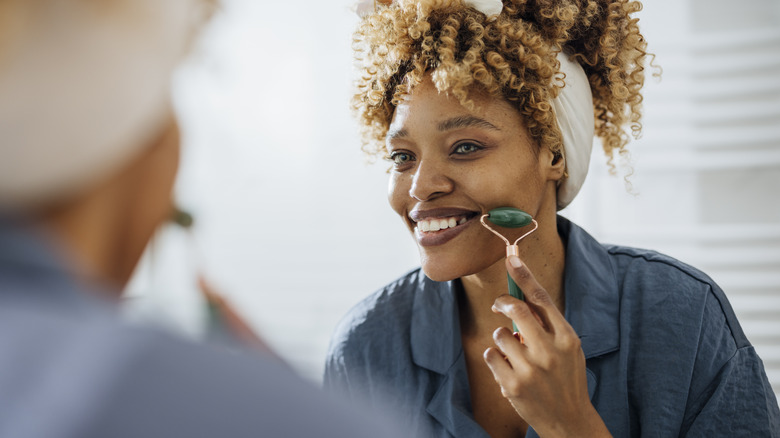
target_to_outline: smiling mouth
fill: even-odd
[[[425,233],[434,232],[450,228],[454,228],[465,223],[470,219],[465,214],[464,216],[460,216],[444,218],[434,218],[417,221],[417,229],[421,232]]]
[[[469,225],[479,216],[479,212],[460,208],[452,208],[446,207],[423,210],[412,210],[409,214],[409,218],[414,227],[414,231],[418,244],[423,247],[432,247],[442,245],[450,241],[460,235],[462,231],[468,229]]]

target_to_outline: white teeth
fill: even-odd
[[[423,232],[432,232],[446,229],[450,228],[454,228],[467,222],[469,220],[465,217],[460,218],[454,217],[440,219],[422,220],[418,221],[417,224],[418,231]]]

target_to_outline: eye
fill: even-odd
[[[473,142],[463,142],[456,145],[453,150],[453,154],[462,155],[466,155],[474,153],[484,149],[483,147]]]
[[[403,167],[416,159],[411,153],[404,151],[392,151],[384,158],[393,164],[394,168],[399,168]]]

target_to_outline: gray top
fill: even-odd
[[[136,327],[120,322],[113,305],[80,288],[53,254],[55,250],[18,226],[0,219],[0,437],[6,438],[243,437],[399,437],[386,424],[304,382],[276,360],[251,352],[236,353],[190,342],[156,330]]]
[[[722,290],[706,275],[672,258],[650,251],[600,244],[580,228],[559,216],[558,229],[566,245],[565,278],[566,318],[579,335],[587,362],[588,389],[593,404],[614,436],[731,436],[780,437],[780,412],[761,360],[745,336]],[[421,437],[487,437],[486,433],[473,419],[467,373],[460,334],[458,304],[463,289],[459,281],[436,283],[416,269],[365,299],[344,318],[332,339],[325,372],[325,388],[389,403],[403,413]],[[537,436],[531,428],[526,436]]]

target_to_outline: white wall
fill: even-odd
[[[178,189],[180,202],[196,214],[200,261],[180,231],[168,230],[161,235],[153,258],[148,256],[130,288],[129,308],[134,315],[153,319],[197,336],[202,329],[203,307],[194,288],[194,266],[198,263],[262,335],[305,376],[319,380],[328,338],[338,319],[358,300],[417,264],[416,249],[401,223],[387,206],[385,164],[366,165],[348,109],[351,72],[350,34],[357,19],[349,8],[352,0],[279,2],[225,0],[225,8],[204,37],[202,51],[180,75],[177,92],[186,145]],[[647,79],[645,137],[633,143],[635,195],[627,194],[620,178],[608,177],[601,155],[596,155],[585,191],[565,213],[601,239],[660,249],[704,269],[725,286],[749,335],[765,359],[776,390],[780,390],[780,239],[780,90],[777,79],[780,68],[780,2],[765,0],[742,1],[736,14],[725,0],[654,0],[641,14],[643,29],[665,72],[662,82]]]

